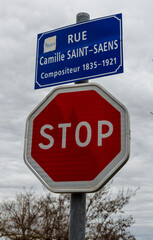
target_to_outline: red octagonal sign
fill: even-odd
[[[92,192],[97,190],[103,186],[125,163],[128,159],[129,155],[129,142],[130,136],[128,112],[124,106],[105,90],[97,84],[78,84],[68,87],[63,87],[55,88],[39,105],[28,117],[26,126],[24,159],[27,165],[36,175],[48,189],[54,192]]]

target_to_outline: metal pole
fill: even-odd
[[[80,13],[78,13],[76,17],[76,22],[79,23],[84,22],[90,20],[90,15],[88,13],[82,12]],[[86,83],[89,81],[87,80],[83,80],[81,81],[75,82],[75,84],[79,83],[78,84],[82,83]]]
[[[86,214],[86,193],[72,193],[71,196],[71,201],[70,218],[69,235],[69,240],[84,240],[85,238],[85,232]]]
[[[85,240],[85,233],[86,215],[86,193],[71,193],[70,213],[70,217],[69,236],[69,240]],[[76,22],[79,23],[86,21],[87,21],[90,19],[90,15],[87,13],[81,12],[83,13],[78,13],[76,17]],[[89,81],[87,80],[84,80],[76,82],[76,84],[79,83],[86,83]]]

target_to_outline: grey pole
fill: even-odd
[[[69,240],[85,240],[85,233],[86,215],[86,193],[72,193],[71,196],[71,200],[70,217],[69,235]]]
[[[85,240],[85,233],[86,215],[86,193],[71,193],[70,213],[70,217],[69,236],[69,240]],[[81,12],[83,13],[78,13],[76,17],[76,22],[79,23],[86,21],[87,21],[90,19],[90,15],[87,13]],[[76,84],[79,83],[86,83],[89,81],[87,80],[84,80],[76,82]]]
[[[87,13],[85,12],[81,12],[77,14],[76,17],[76,22],[79,23],[84,22],[90,20],[90,15]]]
[[[90,15],[88,13],[82,12],[80,14],[79,12],[76,16],[76,22],[79,23],[84,22],[90,20]],[[78,82],[78,84],[82,83],[86,83],[89,81],[87,80],[84,80],[76,82],[76,85]]]

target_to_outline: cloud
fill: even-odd
[[[99,79],[94,79],[90,82],[96,82],[100,84],[104,87],[128,108],[130,114],[131,126],[131,155],[129,160],[125,166],[120,170],[114,178],[114,184],[116,188],[127,187],[140,187],[140,189],[126,210],[133,215],[136,220],[136,224],[133,230],[139,240],[143,239],[148,240],[152,239],[153,190],[152,187],[153,173],[152,175],[153,163],[152,159],[153,153],[153,115],[149,113],[153,110],[153,87],[152,83],[153,77],[153,35],[151,30],[153,22],[152,15],[153,1],[135,0],[131,3],[121,0],[112,1],[114,0],[103,1],[99,0],[91,1],[74,1],[68,0],[62,1],[42,0],[1,0],[0,5],[0,65],[1,67],[0,76],[0,167],[1,171],[0,184],[1,193],[0,198],[12,197],[24,187],[33,187],[42,191],[42,185],[24,164],[23,157],[25,123],[28,115],[51,90],[50,88],[34,91],[34,84],[36,49],[37,34],[46,31],[51,30],[75,23],[77,13],[84,11],[89,13],[91,18],[96,18],[122,12],[123,13],[124,61],[124,73]]]

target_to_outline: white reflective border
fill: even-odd
[[[100,85],[93,83],[85,84],[79,84],[73,85],[66,87],[60,87],[54,88],[54,90],[49,94],[47,96],[32,112],[27,118],[25,134],[24,155],[24,159],[26,164],[33,172],[43,184],[48,189],[53,192],[61,193],[68,192],[92,192],[96,191],[106,184],[112,177],[127,161],[129,157],[130,153],[130,130],[129,115],[126,107],[122,104],[115,98],[103,88]],[[72,92],[83,91],[87,91],[90,90],[94,90],[120,112],[121,116],[121,151],[94,180],[90,181],[85,181],[63,182],[54,182],[46,173],[36,162],[31,155],[32,135],[33,125],[33,121],[40,112],[60,93]]]

